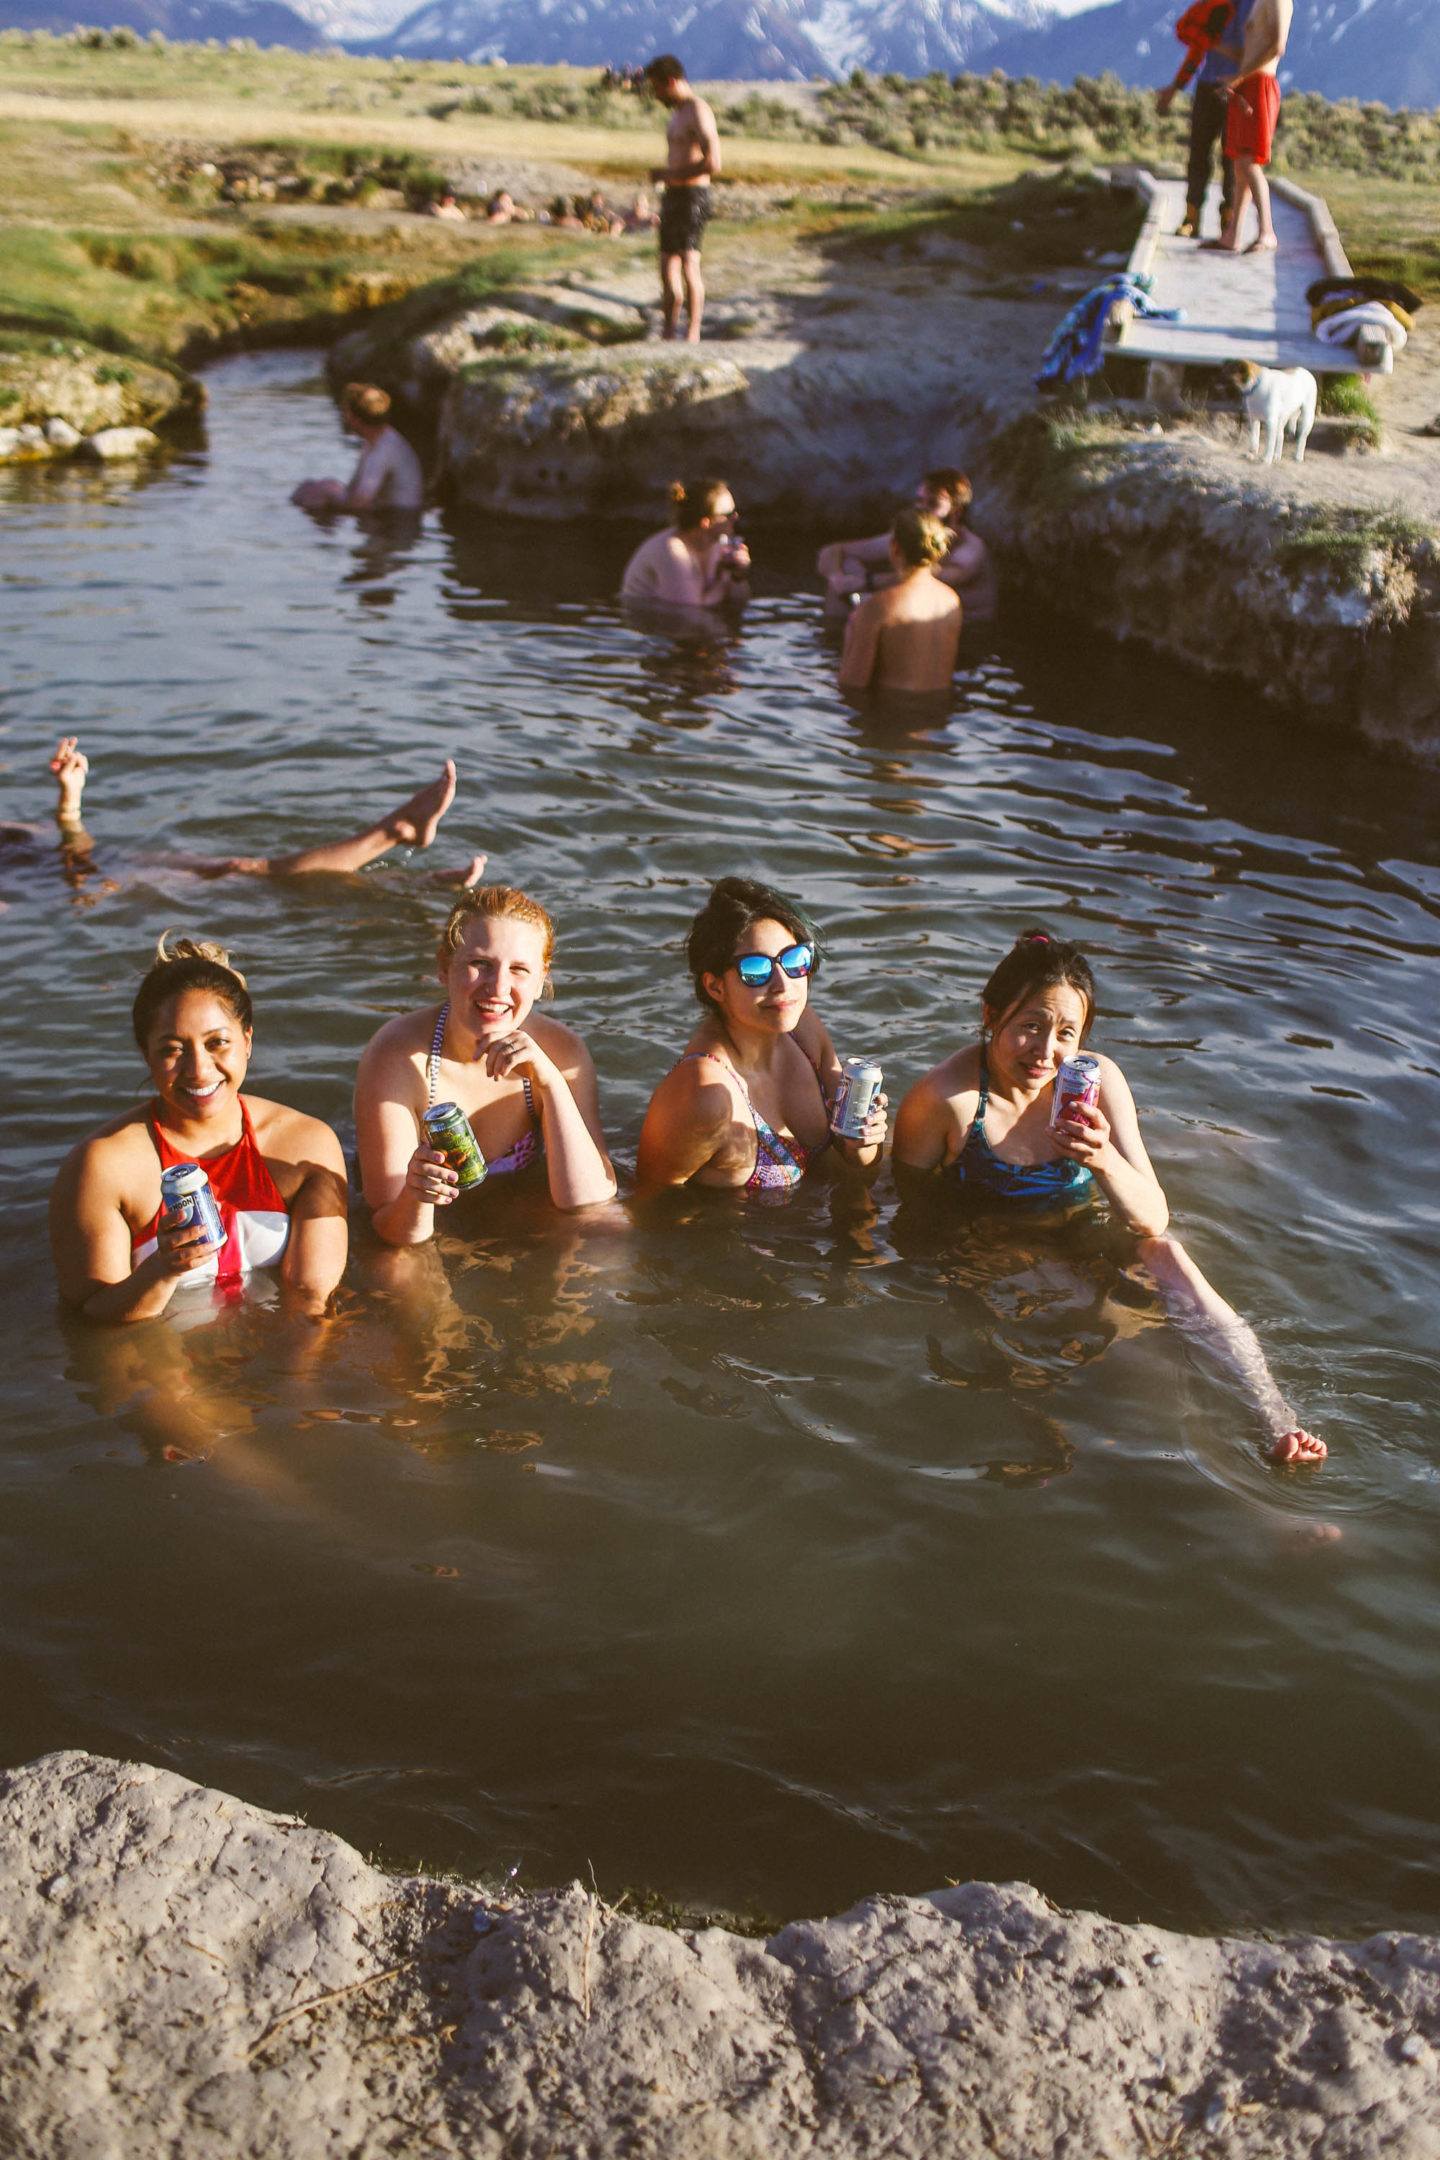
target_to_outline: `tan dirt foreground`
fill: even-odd
[[[150,1767],[63,1752],[0,1776],[0,2148],[9,2160],[89,2160],[217,2154],[299,2160],[342,2155],[667,2156],[667,2160],[777,2160],[800,2154],[1019,2160],[1165,2154],[1423,2160],[1440,2152],[1440,1943],[1387,1933],[1355,1945],[1193,1939],[1056,1910],[1031,1887],[972,1884],[916,1898],[871,1898],[831,1921],[792,1923],[763,1943],[715,1929],[672,1931],[631,1921],[579,1886],[498,1906],[456,1883],[384,1876],[337,1838]]]

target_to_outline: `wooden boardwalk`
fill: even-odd
[[[1325,345],[1312,335],[1306,288],[1323,275],[1349,273],[1350,267],[1324,202],[1287,181],[1272,179],[1272,207],[1279,252],[1236,256],[1205,251],[1198,242],[1174,237],[1185,210],[1185,185],[1142,173],[1135,176],[1151,205],[1128,266],[1133,274],[1153,276],[1153,298],[1158,306],[1183,308],[1183,321],[1136,320],[1117,335],[1109,350],[1177,368],[1245,359],[1266,366],[1304,366],[1316,373],[1355,373],[1357,364],[1353,349]],[[1218,186],[1211,187],[1201,237],[1218,235]],[[1247,206],[1245,240],[1255,232],[1254,208]]]

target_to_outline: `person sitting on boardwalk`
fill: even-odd
[[[750,551],[734,529],[738,515],[731,490],[723,480],[711,478],[672,484],[670,492],[675,511],[673,524],[647,538],[629,559],[622,578],[621,597],[627,601],[677,607],[710,608],[745,601],[749,596]]]
[[[134,1001],[131,1023],[154,1090],[149,1102],[120,1112],[68,1156],[57,1175],[50,1206],[51,1239],[61,1297],[91,1320],[119,1324],[163,1315],[181,1284],[235,1289],[253,1268],[277,1268],[284,1293],[312,1318],[322,1315],[344,1269],[347,1250],[347,1178],[339,1139],[327,1124],[281,1104],[242,1093],[254,1038],[249,987],[221,948],[203,941],[162,939]],[[197,1162],[206,1173],[225,1235],[218,1246],[201,1229],[168,1223],[161,1213],[161,1170]]]
[[[1231,210],[1217,247],[1223,252],[1241,252],[1240,234],[1247,200],[1254,198],[1259,232],[1244,252],[1273,252],[1277,246],[1265,167],[1269,163],[1281,100],[1277,69],[1285,52],[1293,14],[1293,0],[1252,0],[1242,0],[1237,13],[1237,28],[1243,29],[1244,41],[1237,74],[1225,84],[1230,103],[1224,147],[1235,168],[1235,190]]]
[[[935,575],[962,595],[966,621],[975,624],[992,621],[997,607],[996,583],[988,548],[966,521],[973,494],[968,476],[956,468],[938,468],[925,473],[915,489],[914,505],[949,528],[948,550]],[[891,536],[889,532],[865,539],[832,543],[821,549],[816,566],[827,585],[827,609],[842,610],[851,606],[854,596],[892,583],[897,575],[890,556]]]
[[[388,393],[372,384],[349,383],[342,394],[341,417],[346,430],[359,436],[364,448],[348,483],[333,479],[304,480],[293,492],[291,502],[306,510],[391,511],[418,511],[424,503],[424,483],[421,465],[411,445],[388,421],[391,403]]]
[[[700,252],[712,205],[712,178],[721,171],[720,143],[713,109],[690,86],[679,58],[663,53],[650,61],[643,72],[648,90],[668,111],[666,164],[650,169],[650,182],[664,187],[658,228],[664,338],[677,338],[682,300],[687,313],[686,341],[700,340],[705,295]]]
[[[1271,1433],[1270,1455],[1280,1463],[1313,1464],[1325,1459],[1326,1444],[1303,1430],[1275,1384],[1253,1332],[1211,1286],[1178,1240],[1168,1233],[1169,1209],[1141,1138],[1133,1097],[1117,1064],[1099,1056],[1099,1097],[1093,1109],[1077,1104],[1063,1120],[1052,1124],[1054,1085],[1061,1064],[1083,1050],[1097,1004],[1092,970],[1081,949],[1040,929],[1027,930],[993,971],[982,992],[982,1039],[951,1054],[912,1087],[900,1107],[894,1144],[897,1176],[944,1179],[975,1194],[1060,1215],[1102,1200],[1133,1238],[1133,1251],[1172,1312],[1242,1385]]]
[[[396,847],[428,848],[457,791],[454,760],[446,760],[441,772],[381,820],[342,839],[279,856],[187,857],[178,853],[164,858],[170,865],[200,876],[246,875],[275,877],[355,873]],[[83,798],[91,763],[74,735],[60,738],[49,766],[57,781],[56,820],[68,869],[92,865],[93,838],[83,823]],[[29,855],[40,836],[35,826],[0,824],[0,866],[16,855]],[[483,874],[487,857],[476,853],[463,868],[436,874],[435,883],[474,885]]]
[[[454,905],[441,936],[436,969],[445,995],[440,1003],[390,1019],[373,1037],[362,1055],[356,1082],[355,1113],[363,1190],[377,1234],[391,1246],[416,1246],[434,1235],[436,1210],[458,1199],[458,1173],[429,1142],[423,1120],[427,1107],[453,1101],[469,1120],[491,1177],[543,1165],[554,1207],[571,1211],[612,1198],[617,1187],[602,1129],[593,1063],[579,1035],[532,1010],[547,983],[556,933],[544,908],[518,889],[491,885],[467,891]]]
[[[1241,55],[1234,34],[1235,0],[1199,0],[1184,13],[1176,30],[1184,38],[1193,29],[1195,42],[1186,42],[1186,56],[1172,81],[1156,93],[1156,108],[1162,117],[1168,114],[1177,94],[1195,77],[1190,125],[1185,212],[1175,236],[1198,239],[1216,145],[1222,146],[1221,229],[1228,219],[1234,188],[1234,166],[1223,147],[1228,115],[1225,85]]]
[[[938,577],[951,541],[949,531],[937,519],[911,507],[896,518],[889,541],[889,557],[896,581],[864,597],[847,621],[838,682],[843,692],[888,691],[932,695],[950,690],[963,622],[960,598]]]
[[[655,1090],[640,1135],[637,1172],[643,1187],[678,1187],[690,1183],[752,1194],[793,1189],[832,1141],[839,1156],[867,1170],[879,1163],[886,1132],[885,1098],[879,1098],[859,1141],[838,1139],[829,1132],[829,1109],[842,1070],[831,1039],[808,1001],[809,981],[819,966],[818,936],[808,918],[795,904],[761,882],[734,876],[720,879],[691,925],[685,950],[695,992],[705,1014],[681,1058]]]

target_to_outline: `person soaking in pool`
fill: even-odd
[[[934,697],[951,689],[962,627],[962,602],[936,575],[950,540],[947,530],[934,518],[914,508],[900,512],[892,528],[888,551],[897,581],[862,598],[847,622],[838,679],[842,692],[891,691]]]
[[[1091,1030],[1096,1000],[1092,970],[1080,949],[1039,929],[1027,930],[992,973],[982,992],[982,1039],[945,1059],[910,1089],[898,1113],[894,1149],[897,1176],[942,1178],[1007,1203],[1061,1213],[1101,1199],[1136,1239],[1135,1253],[1175,1317],[1189,1323],[1248,1392],[1271,1432],[1271,1458],[1282,1463],[1318,1464],[1327,1454],[1325,1443],[1303,1430],[1276,1387],[1253,1331],[1212,1287],[1168,1227],[1169,1208],[1141,1138],[1133,1097],[1117,1064],[1099,1056],[1099,1100],[1094,1108],[1076,1104],[1060,1123],[1050,1123],[1054,1083],[1061,1064],[1081,1051]]]
[[[596,1205],[613,1198],[617,1184],[602,1129],[593,1063],[579,1035],[533,1009],[547,983],[555,939],[554,924],[539,903],[514,888],[490,884],[465,891],[452,909],[440,939],[437,965],[443,1000],[385,1023],[362,1054],[354,1096],[362,1186],[378,1236],[395,1247],[422,1244],[434,1234],[436,1212],[459,1198],[458,1172],[429,1142],[423,1120],[428,1107],[453,1102],[468,1118],[491,1179],[543,1164],[552,1203],[565,1211]],[[483,1185],[466,1195],[466,1208],[484,1208]]]
[[[744,877],[720,879],[690,927],[686,949],[694,990],[704,1014],[681,1058],[661,1082],[648,1107],[639,1142],[638,1177],[643,1187],[698,1185],[755,1193],[795,1188],[827,1146],[863,1170],[878,1165],[886,1134],[886,1097],[880,1095],[859,1140],[840,1140],[829,1131],[830,1104],[842,1069],[832,1041],[809,1001],[809,981],[820,965],[817,933],[801,910],[770,887]]]
[[[275,1268],[286,1296],[310,1317],[321,1317],[344,1269],[347,1251],[347,1178],[339,1139],[326,1123],[276,1102],[242,1093],[252,1049],[252,1003],[246,982],[219,945],[162,937],[132,1006],[133,1029],[155,1091],[149,1101],[119,1113],[71,1152],[60,1168],[50,1201],[51,1240],[61,1296],[90,1319],[121,1324],[163,1315],[177,1292],[205,1285],[233,1293],[253,1268]],[[225,1236],[217,1246],[198,1228],[173,1227],[161,1214],[161,1170],[195,1162],[206,1171]]]
[[[645,540],[630,558],[622,578],[621,599],[647,605],[714,608],[744,602],[749,596],[750,554],[737,529],[738,514],[731,490],[724,481],[713,478],[672,484],[673,523]]]

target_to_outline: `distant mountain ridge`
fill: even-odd
[[[855,67],[909,74],[958,71],[984,63],[1000,39],[1040,30],[1087,0],[711,0],[706,8],[678,11],[664,0],[425,0],[386,36],[366,42],[364,50],[411,57],[544,64],[635,66],[660,51],[678,50],[695,79],[804,79],[842,74]]]
[[[282,0],[68,0],[0,0],[0,27],[63,33],[80,24],[131,28],[143,36],[157,30],[171,40],[189,42],[247,37],[263,46],[280,45],[310,51],[329,42],[323,31]]]

